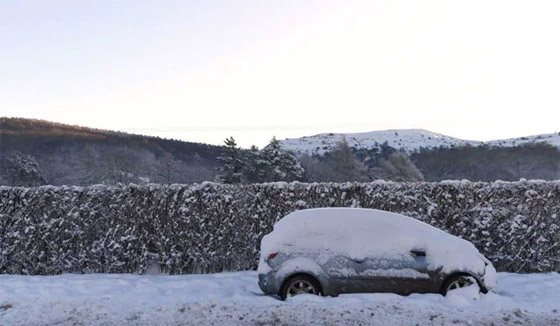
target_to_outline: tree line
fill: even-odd
[[[47,172],[33,155],[13,150],[0,160],[4,183],[13,186],[38,186],[46,184],[60,184],[52,180],[67,180],[61,184],[77,185],[107,184],[112,185],[135,183],[157,183],[164,184],[212,181],[228,184],[243,184],[284,181],[321,182],[365,182],[375,180],[409,181],[414,182],[425,180],[423,175],[405,155],[385,144],[381,146],[381,151],[364,159],[358,158],[354,149],[349,146],[345,139],[341,140],[332,151],[322,156],[301,155],[297,157],[282,149],[280,142],[274,137],[270,140],[269,144],[260,150],[254,145],[249,150],[239,148],[234,138],[230,137],[226,139],[214,166],[209,165],[194,153],[193,158],[182,158],[168,151],[164,151],[158,155],[140,148],[123,146],[116,147],[87,144],[80,146],[79,152],[61,153],[47,162]],[[66,170],[58,170],[65,165],[71,166]]]
[[[336,144],[335,148],[323,156],[315,155],[301,155],[297,157],[282,149],[279,141],[274,136],[266,147],[259,151],[256,146],[252,146],[250,150],[243,150],[238,147],[233,137],[229,137],[224,142],[226,149],[223,156],[218,157],[218,161],[222,164],[215,179],[216,182],[229,184],[271,182],[280,181],[331,182],[364,182],[382,179],[384,180],[417,182],[425,180],[423,175],[405,155],[392,148],[385,143],[381,147],[381,151],[376,155],[368,157],[369,162],[359,159],[356,154],[344,138]]]

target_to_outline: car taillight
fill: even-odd
[[[276,252],[269,254],[267,258],[270,259],[272,259],[276,257],[277,256],[277,252]]]

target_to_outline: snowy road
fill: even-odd
[[[455,291],[445,298],[435,294],[416,294],[406,297],[390,294],[364,294],[342,295],[337,298],[327,298],[311,296],[298,297],[285,302],[263,295],[257,285],[255,271],[206,275],[165,276],[100,274],[48,276],[20,276],[0,275],[0,325],[225,325],[560,325],[560,275],[556,273],[542,274],[517,274],[499,273],[497,292],[482,295],[470,288]]]

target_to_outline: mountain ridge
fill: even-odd
[[[485,145],[497,147],[511,147],[531,143],[546,143],[554,146],[560,148],[560,132],[512,138],[487,141],[466,140],[434,132],[424,129],[389,129],[385,130],[355,133],[324,133],[296,138],[288,138],[280,141],[282,148],[298,155],[305,154],[310,154],[323,155],[333,149],[338,141],[345,138],[351,148],[359,149],[369,149],[380,148],[382,144],[386,142],[391,147],[405,152],[409,154],[416,152],[423,148],[430,149],[442,147],[447,148],[466,146],[480,146]]]
[[[54,123],[42,120],[18,118],[0,118],[0,184],[14,184],[8,171],[7,159],[10,155],[10,162],[25,162],[37,167],[48,184],[59,185],[71,185],[147,183],[189,183],[214,180],[221,164],[218,158],[225,153],[226,147],[185,141]],[[328,133],[280,141],[281,146],[295,154],[306,170],[305,180],[326,181],[333,179],[330,151],[342,137],[346,138],[360,164],[364,164],[363,177],[380,177],[373,172],[396,151],[404,154],[421,173],[425,181],[438,181],[447,179],[481,181],[532,179],[560,180],[560,133],[538,135],[485,142],[464,140],[421,129],[389,130],[350,134]],[[301,155],[306,154],[323,154],[316,157]]]

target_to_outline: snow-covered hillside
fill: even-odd
[[[395,129],[393,130],[376,131],[360,133],[328,133],[282,140],[280,141],[283,148],[297,154],[323,154],[333,149],[337,142],[345,138],[351,147],[358,149],[366,149],[379,148],[385,141],[390,146],[394,148],[403,150],[410,153],[418,150],[421,148],[452,147],[456,147],[469,145],[474,146],[485,144],[493,146],[512,146],[535,142],[545,142],[560,147],[560,133],[547,134],[486,142],[467,140],[452,137],[422,129]]]
[[[257,272],[245,272],[199,275],[166,276],[160,275],[102,274],[39,276],[0,275],[0,325],[295,325],[527,325],[560,325],[560,277],[557,273],[539,274],[521,274],[499,273],[497,290],[482,295],[473,287],[453,291],[446,297],[436,294],[413,294],[407,297],[388,293],[366,294],[348,294],[333,298],[307,295],[293,298],[284,302],[263,294],[257,285]]]
[[[530,143],[537,143],[541,142],[550,144],[557,147],[560,147],[560,132],[557,133],[537,135],[524,137],[514,138],[501,140],[497,140],[486,142],[488,144],[494,146],[508,147]]]

